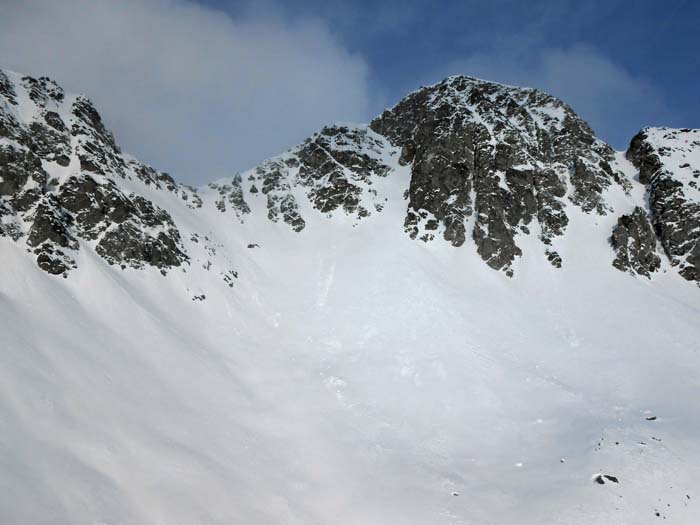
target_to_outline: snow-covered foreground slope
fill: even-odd
[[[4,523],[422,523],[648,523],[657,510],[673,523],[697,523],[700,479],[700,364],[697,289],[669,274],[648,282],[596,264],[597,252],[610,249],[599,239],[585,239],[589,256],[571,268],[557,269],[534,262],[512,280],[490,270],[473,254],[444,245],[416,243],[394,231],[403,207],[393,206],[355,228],[318,221],[299,235],[265,221],[251,221],[236,231],[216,231],[225,242],[239,237],[260,244],[260,248],[230,250],[243,275],[232,292],[202,272],[198,277],[206,301],[192,301],[186,275],[161,276],[154,270],[118,271],[87,251],[70,279],[55,278],[28,264],[22,252],[2,245],[0,358],[1,462],[0,514]],[[619,483],[596,484],[591,479],[597,472],[617,476]]]
[[[700,293],[653,243],[641,248],[634,234],[614,249],[609,240],[621,217],[637,209],[646,225],[646,190],[633,163],[597,144],[623,182],[599,184],[584,172],[537,213],[563,212],[565,231],[548,237],[564,264],[552,265],[535,220],[532,234],[508,230],[501,246],[517,246],[506,261],[514,276],[492,269],[473,246],[412,239],[405,231],[414,163],[398,161],[406,153],[364,126],[331,127],[298,148],[237,177],[193,193],[115,151],[113,161],[125,171],[97,173],[79,163],[82,135],[68,137],[70,163],[60,168],[52,157],[41,157],[41,168],[58,181],[43,188],[42,200],[56,194],[56,210],[71,204],[70,181],[91,199],[74,214],[68,210],[64,233],[76,241],[65,250],[72,262],[65,278],[40,269],[23,239],[37,229],[38,208],[22,204],[38,183],[30,181],[1,200],[20,236],[0,235],[0,523],[179,524],[494,524],[695,523],[700,519]],[[611,263],[624,250],[660,255],[648,278],[616,270]],[[148,251],[164,231],[177,240],[181,258],[165,266]],[[145,249],[99,251],[100,242],[120,224],[133,224],[126,240]],[[460,198],[447,182],[438,188],[450,203],[437,232],[449,227]],[[0,137],[0,146],[24,152],[34,146],[20,135]],[[465,219],[466,239],[477,220],[489,238],[499,217]],[[96,205],[90,179],[109,189],[113,206]],[[497,200],[490,185],[473,191],[476,208]],[[81,119],[60,105],[63,120],[80,124]],[[609,211],[601,214],[576,202],[591,202]],[[421,162],[435,161],[424,151],[417,152]]]

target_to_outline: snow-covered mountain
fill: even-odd
[[[4,523],[416,523],[455,524],[696,522],[700,517],[700,406],[696,400],[700,386],[700,130],[646,128],[633,138],[628,152],[614,152],[562,101],[536,90],[511,87],[466,77],[453,77],[414,92],[367,125],[335,124],[252,170],[194,189],[122,152],[88,98],[67,94],[54,81],[0,71],[0,460],[0,520]]]

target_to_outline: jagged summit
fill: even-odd
[[[474,214],[472,236],[479,253],[490,266],[512,274],[512,262],[523,253],[515,241],[518,234],[529,234],[534,220],[537,224],[547,255],[556,266],[562,263],[559,255],[551,248],[554,238],[563,234],[568,222],[565,206],[566,199],[587,212],[605,213],[609,210],[602,193],[613,183],[624,184],[622,175],[612,170],[613,150],[595,137],[589,126],[561,101],[538,90],[516,88],[459,76],[414,92],[372,122],[371,127],[402,148],[401,163],[411,163],[412,177],[408,212],[404,226],[412,237],[431,241],[437,233],[456,246],[463,245],[468,235],[469,222]]]
[[[54,274],[63,274],[77,265],[75,260],[81,244],[87,245],[111,264],[137,267],[147,264],[162,269],[180,265],[188,259],[183,250],[179,232],[168,212],[129,188],[129,181],[138,180],[142,185],[168,189],[188,200],[190,192],[175,183],[170,176],[123,155],[91,101],[82,95],[68,95],[53,81],[45,77],[37,79],[0,70],[0,175],[3,181],[0,187],[1,233],[17,241],[24,239],[42,269]]]
[[[422,87],[408,94],[391,109],[395,108],[408,99],[412,99],[423,96],[427,96],[428,103],[435,107],[446,103],[455,107],[462,106],[493,113],[505,115],[510,118],[518,107],[526,111],[539,113],[545,121],[558,120],[561,124],[565,118],[577,120],[579,125],[585,129],[587,133],[594,135],[593,131],[587,123],[579,117],[567,103],[545,92],[535,88],[515,86],[487,80],[466,75],[452,75],[432,85]],[[479,103],[488,100],[491,104],[479,107]]]
[[[295,233],[305,230],[311,216],[346,217],[355,225],[381,213],[391,198],[392,185],[405,185],[400,193],[406,202],[402,228],[410,238],[430,243],[446,241],[460,250],[472,245],[488,266],[514,276],[521,257],[539,257],[558,268],[566,265],[573,241],[565,239],[571,222],[587,216],[610,217],[593,225],[610,248],[610,266],[649,277],[661,269],[664,256],[686,279],[698,281],[697,189],[693,174],[700,168],[694,131],[647,128],[634,138],[626,159],[594,135],[590,127],[566,103],[537,89],[513,87],[465,76],[452,76],[434,85],[418,89],[366,125],[343,123],[327,126],[301,144],[247,172],[213,183],[199,191],[178,184],[170,177],[122,153],[91,102],[86,97],[67,94],[53,80],[0,72],[0,186],[3,234],[28,246],[41,268],[62,275],[76,266],[76,255],[81,248],[94,250],[110,264],[135,267],[152,266],[164,271],[189,265],[202,231],[183,231],[172,213],[198,214],[200,208],[234,216],[232,228],[261,212],[270,222],[287,224]],[[672,150],[683,156],[668,165],[666,152]],[[533,248],[529,239],[536,239],[540,248]]]

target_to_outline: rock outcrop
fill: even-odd
[[[169,214],[142,196],[122,189],[120,180],[134,179],[180,195],[195,206],[202,204],[190,190],[179,186],[168,176],[123,155],[91,102],[85,96],[67,97],[61,87],[48,78],[33,78],[0,71],[0,216],[0,234],[18,241],[26,236],[26,245],[35,253],[38,266],[52,274],[64,274],[75,266],[75,256],[82,243],[87,243],[110,264],[133,267],[154,266],[164,271],[188,261],[178,230]],[[61,174],[50,178],[49,172]]]
[[[611,243],[616,253],[616,257],[613,262],[613,266],[623,271],[648,277],[660,268],[661,260],[656,251],[657,240],[653,230],[648,220],[646,212],[640,207],[636,207],[632,213],[620,217],[613,231],[611,238]]]
[[[227,205],[231,208],[239,220],[243,221],[243,217],[252,211],[245,199],[241,175],[237,174],[230,184],[226,183],[221,184],[213,183],[209,183],[209,188],[216,190],[219,194],[220,198],[216,202],[216,207],[222,212],[227,212]]]
[[[376,178],[386,177],[390,172],[389,157],[397,153],[385,139],[364,126],[337,125],[326,127],[299,146],[258,166],[248,177],[251,194],[259,193],[265,196],[269,219],[275,222],[281,219],[296,231],[304,230],[306,223],[300,213],[298,201],[300,197],[306,198],[317,211],[330,216],[336,211],[340,211],[359,220],[383,209],[386,198],[378,193],[372,186]]]
[[[700,130],[660,128],[645,128],[632,139],[627,156],[639,169],[641,182],[647,186],[649,203],[656,233],[672,265],[678,267],[679,273],[686,279],[700,283],[700,187]]]
[[[35,257],[39,267],[52,274],[65,275],[77,265],[79,249],[91,249],[110,264],[125,268],[156,268],[163,272],[192,262],[210,270],[219,241],[193,229],[183,233],[173,217],[180,217],[190,226],[203,223],[191,214],[212,207],[234,228],[259,214],[295,232],[302,232],[316,216],[346,220],[355,225],[383,211],[391,194],[407,200],[401,227],[412,239],[474,249],[489,267],[513,276],[527,236],[536,237],[546,260],[557,269],[567,264],[559,243],[574,219],[596,226],[601,222],[612,247],[611,266],[630,274],[651,277],[666,257],[684,278],[700,283],[700,130],[647,128],[634,137],[626,154],[640,176],[591,130],[565,103],[538,90],[512,87],[461,75],[413,92],[367,125],[339,124],[325,127],[304,142],[244,173],[209,185],[201,192],[175,182],[172,177],[123,154],[95,107],[86,97],[67,94],[53,80],[0,71],[0,236],[24,245]],[[238,275],[227,259],[218,270],[230,287]],[[410,172],[410,181],[400,178]]]
[[[402,148],[401,163],[410,164],[412,174],[405,228],[411,237],[429,241],[438,234],[455,246],[463,245],[470,233],[479,253],[489,266],[513,274],[512,263],[522,252],[517,243],[517,236],[536,230],[549,255],[551,242],[567,228],[568,218],[565,209],[567,199],[586,212],[605,214],[608,210],[602,192],[622,177],[612,169],[613,150],[595,137],[590,127],[565,104],[555,98],[534,89],[520,89],[461,76],[449,78],[436,85],[418,90],[371,122],[371,128]],[[558,253],[549,260],[562,263]]]

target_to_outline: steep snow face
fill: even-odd
[[[700,383],[700,296],[656,246],[656,232],[648,224],[647,183],[633,163],[595,140],[591,151],[580,151],[589,174],[604,158],[611,170],[610,183],[584,191],[605,210],[575,198],[576,169],[555,174],[565,191],[547,194],[548,203],[515,238],[523,255],[512,260],[513,278],[493,270],[469,243],[417,242],[403,231],[420,187],[414,184],[419,154],[375,126],[331,125],[297,147],[252,170],[194,191],[119,151],[98,118],[83,99],[62,93],[48,81],[7,74],[0,82],[0,134],[3,217],[0,254],[0,523],[270,523],[463,524],[652,522],[696,524],[700,515],[700,407],[694,402]],[[43,241],[71,258],[64,278],[46,271],[29,239],[39,217],[38,207],[50,199],[57,229],[73,239],[67,248],[55,236]],[[550,114],[552,134],[568,109],[544,102],[511,125],[515,130]],[[545,190],[516,190],[512,174],[503,211],[528,207],[531,192],[539,204]],[[55,121],[53,110],[65,125],[62,137],[41,146],[31,123]],[[145,247],[172,229],[177,265]],[[99,248],[103,237],[126,222],[134,234],[108,251]],[[567,217],[563,234],[545,235],[543,225],[557,209]],[[590,132],[578,121],[568,139],[577,149]],[[525,189],[539,179],[520,164],[512,165]],[[465,238],[473,237],[478,217],[465,222]],[[503,88],[518,100],[532,91]],[[496,130],[493,148],[503,148]],[[551,238],[550,254],[541,248]]]
[[[680,274],[687,279],[700,282],[700,186],[700,130],[660,128],[644,128],[632,141],[626,156],[640,169],[640,180],[649,187],[649,199],[655,227],[665,251],[673,265],[678,267]]]
[[[52,277],[30,263],[19,246],[3,238],[0,255],[4,278],[0,279],[0,485],[0,521],[7,523],[488,523],[653,523],[657,510],[671,523],[696,524],[699,515],[700,411],[695,400],[700,383],[698,290],[671,272],[640,280],[611,268],[604,230],[572,220],[571,243],[561,250],[572,262],[558,270],[536,256],[526,257],[513,280],[486,267],[476,253],[441,243],[418,243],[396,232],[406,210],[400,199],[391,199],[385,209],[352,227],[352,222],[310,214],[300,233],[264,217],[265,203],[254,201],[244,223],[213,208],[205,210],[212,265],[198,264],[161,276],[156,268],[116,269],[89,250],[81,250],[68,279]],[[223,284],[215,263],[228,258],[239,275],[232,289]],[[389,197],[399,197],[403,186],[386,180]],[[592,479],[601,472],[620,481],[599,485]],[[586,257],[573,257],[586,245]]]

